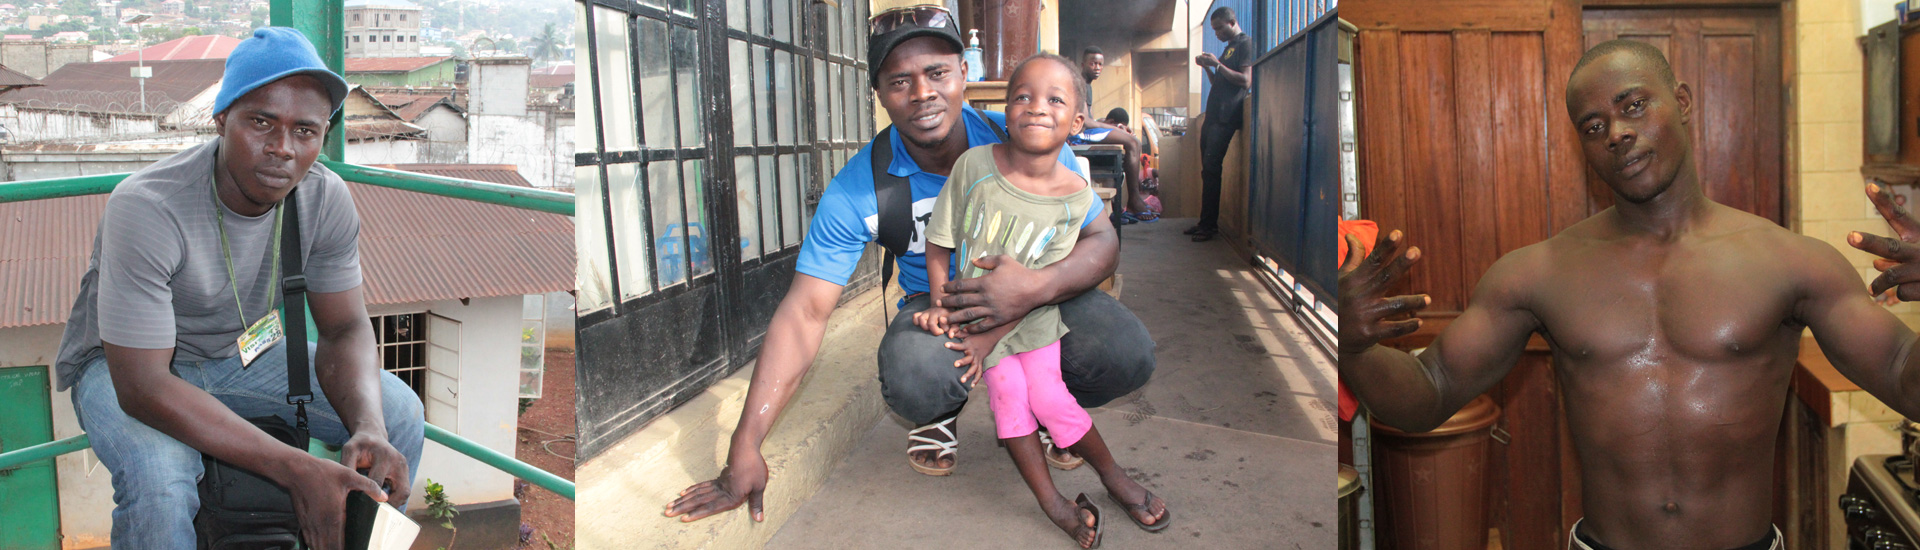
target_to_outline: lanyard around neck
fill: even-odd
[[[221,240],[223,256],[240,319],[241,329],[246,331],[249,326],[239,293],[227,235],[224,229],[224,213],[225,207],[220,201],[217,191],[217,178],[212,187],[216,224]],[[271,247],[272,264],[270,274],[270,284],[275,284],[277,289],[279,269],[281,218],[281,209],[277,203],[274,208],[274,228]]]

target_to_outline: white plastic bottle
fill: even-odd
[[[984,81],[984,69],[983,52],[978,39],[978,29],[970,29],[970,36],[969,45],[964,52],[964,59],[968,67],[966,77],[967,82]]]

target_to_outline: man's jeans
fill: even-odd
[[[1220,206],[1221,184],[1224,162],[1231,140],[1238,129],[1225,121],[1216,121],[1210,114],[1203,122],[1201,132],[1202,163],[1201,170],[1202,183],[1201,214],[1198,226],[1209,229],[1217,229]]]
[[[72,390],[73,405],[98,457],[111,474],[115,505],[111,541],[114,549],[193,549],[197,541],[192,521],[199,508],[197,483],[204,471],[200,452],[130,417],[121,410],[104,356],[87,363]],[[249,368],[241,369],[239,357],[199,362],[173,362],[172,371],[186,382],[207,391],[241,417],[276,415],[293,425],[295,407],[286,403],[287,373],[284,354],[279,346],[263,352]],[[423,408],[415,392],[391,373],[382,372],[382,406],[390,442],[408,461],[410,479],[415,479],[422,451],[424,432]],[[350,435],[325,396],[316,376],[312,380],[314,400],[307,408],[311,437],[333,445],[343,445]]]
[[[1061,340],[1061,369],[1065,385],[1083,408],[1099,407],[1147,384],[1155,367],[1154,344],[1142,323],[1123,305],[1105,292],[1092,290],[1058,305],[1062,320],[1070,330]],[[908,300],[890,322],[878,353],[879,375],[883,397],[892,411],[916,425],[924,425],[957,412],[967,401],[970,386],[958,380],[966,370],[952,366],[963,354],[943,347],[948,338],[931,334],[912,323],[912,315],[930,308],[930,297],[924,293]]]

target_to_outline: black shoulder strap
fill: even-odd
[[[870,154],[876,194],[878,242],[885,251],[882,272],[882,291],[891,280],[895,259],[908,253],[913,233],[912,192],[908,179],[890,174],[888,170],[893,158],[891,143],[892,126],[890,125],[875,136]]]
[[[309,371],[310,366],[307,345],[306,280],[303,273],[303,255],[301,246],[299,209],[297,199],[300,193],[297,188],[283,200],[285,225],[282,229],[281,253],[282,267],[283,317],[285,332],[282,346],[285,351],[288,374],[288,391],[287,402],[296,406],[296,427],[303,436],[308,432],[305,404],[312,402]]]
[[[999,124],[993,123],[991,118],[987,118],[983,114],[982,118],[986,119],[988,123],[987,125],[991,128],[998,138],[1001,143],[1007,142],[1010,138],[1007,130],[1003,124]]]

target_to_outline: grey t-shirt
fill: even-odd
[[[279,285],[273,279],[274,212],[254,217],[240,216],[217,202],[212,191],[218,138],[157,162],[129,176],[109,195],[92,254],[64,333],[57,362],[58,389],[64,390],[76,383],[81,368],[103,352],[102,340],[131,349],[175,349],[174,361],[200,361],[235,356],[238,334],[278,305]],[[362,283],[356,244],[360,223],[344,180],[315,162],[298,185],[304,273],[311,293],[348,291]],[[222,211],[245,321],[240,318],[216,222],[215,207]]]

